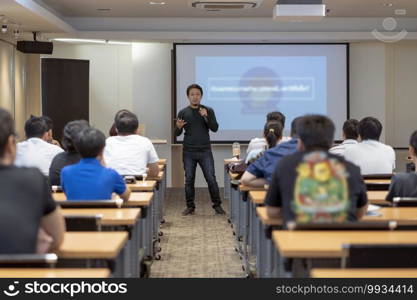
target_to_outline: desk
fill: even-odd
[[[371,204],[385,206],[391,206],[391,203],[385,200],[388,193],[388,191],[369,191],[367,192],[368,202]]]
[[[385,191],[389,190],[389,187],[391,183],[391,179],[366,179],[364,181],[366,185],[368,190],[372,190]]]
[[[111,261],[115,262],[115,268],[113,272],[115,277],[119,277],[127,275],[124,269],[124,251],[123,249],[128,240],[128,232],[66,232],[64,235],[64,241],[57,253],[59,260],[67,260],[79,259],[83,260],[86,267],[96,266],[98,267],[107,266],[107,261]]]
[[[228,164],[231,162],[236,162],[239,160],[235,158],[230,158],[228,159],[224,159],[224,199],[229,199],[230,201],[230,178],[228,172]]]
[[[382,216],[365,216],[363,220],[368,221],[395,221],[401,225],[417,225],[417,207],[388,207],[382,208],[378,211]]]
[[[134,226],[139,218],[141,209],[139,208],[74,208],[65,208],[61,210],[61,211],[64,216],[83,215],[102,215],[101,224],[104,225],[114,225],[118,226],[123,225]]]
[[[391,179],[366,179],[364,180],[365,184],[370,185],[370,184],[377,185],[386,185],[391,183]]]
[[[410,268],[402,269],[392,268],[386,269],[378,268],[368,269],[356,268],[354,269],[312,269],[310,273],[310,277],[315,278],[417,278],[417,269]]]
[[[57,192],[59,193],[52,193],[52,196],[55,201],[66,201],[67,199],[65,193],[61,192]]]
[[[108,278],[110,274],[109,270],[104,268],[86,269],[64,268],[4,268],[0,268],[0,278]]]
[[[163,139],[151,139],[150,142],[151,140],[152,144],[167,144],[167,140]]]
[[[158,165],[166,165],[167,163],[167,159],[159,159],[158,161]]]
[[[267,193],[267,191],[263,190],[265,191],[249,191],[249,196],[251,200],[252,203],[258,205],[263,205],[264,203],[265,198]]]
[[[153,191],[156,186],[156,181],[154,180],[150,180],[142,181],[140,180],[133,184],[127,184],[127,185],[132,192],[140,192],[149,191]]]

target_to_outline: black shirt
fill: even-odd
[[[187,124],[181,130],[175,127],[175,133],[177,137],[182,133],[183,129],[185,130],[183,146],[184,146],[184,151],[195,151],[210,150],[210,141],[209,130],[216,132],[218,129],[218,124],[213,109],[209,107],[200,105],[201,108],[205,108],[207,111],[207,117],[205,118],[201,116],[199,112],[199,108],[193,108],[189,106],[181,110],[178,114],[178,118],[184,120]]]
[[[268,206],[280,207],[284,222],[293,221],[302,223],[325,222],[334,222],[357,221],[356,212],[357,208],[365,206],[367,202],[366,188],[360,172],[360,168],[338,156],[325,152],[318,151],[314,152],[299,152],[282,158],[275,169],[265,202]]]
[[[46,179],[38,169],[32,168],[18,168],[14,166],[0,166],[0,254],[36,253],[37,236],[40,223],[42,217],[54,211],[56,207],[55,201],[52,199]]]
[[[390,187],[388,195],[386,196],[386,200],[392,202],[394,197],[417,197],[417,173],[398,173],[393,176]]]
[[[62,152],[58,154],[57,154],[52,161],[49,171],[49,180],[51,185],[61,186],[60,175],[61,171],[65,166],[74,164],[78,163],[81,159],[81,157],[79,153],[73,152]]]

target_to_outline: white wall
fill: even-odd
[[[121,109],[132,109],[132,59],[131,46],[119,45],[85,45],[63,44],[55,43],[53,55],[45,55],[41,57],[48,58],[81,59],[90,61],[90,123],[107,134],[112,123],[116,112]]]

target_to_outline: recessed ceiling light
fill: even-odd
[[[97,10],[101,12],[107,12],[111,11],[111,8],[98,8]]]
[[[163,2],[154,2],[152,1],[148,3],[151,5],[164,5],[167,3]]]
[[[383,3],[383,6],[388,7],[392,7],[393,5],[393,3]]]

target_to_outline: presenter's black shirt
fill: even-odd
[[[184,145],[184,151],[194,152],[198,151],[202,151],[211,149],[210,142],[209,130],[216,132],[218,129],[218,124],[216,119],[215,114],[212,108],[205,106],[201,106],[201,108],[205,108],[207,111],[207,118],[202,117],[199,112],[199,108],[193,108],[189,106],[180,111],[177,118],[185,120],[186,124],[181,130],[175,127],[175,133],[178,137],[185,129],[183,147]]]
[[[54,211],[56,207],[55,201],[52,198],[48,184],[46,179],[38,169],[32,168],[20,168],[13,166],[8,166],[0,165],[0,254],[27,254],[36,252],[36,247],[38,230],[40,223],[42,217]]]

